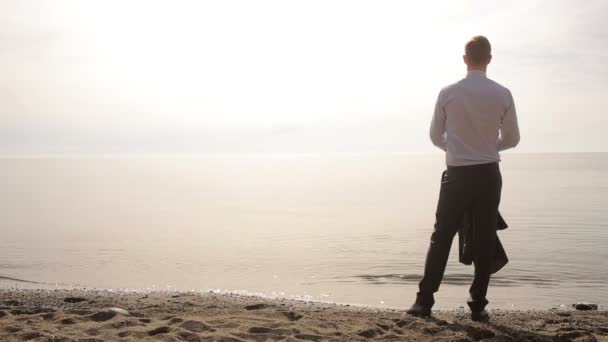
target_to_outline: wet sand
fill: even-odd
[[[471,341],[608,341],[608,311],[578,311],[568,308],[538,311],[491,310],[492,318],[488,323],[471,322],[467,310],[434,311],[432,318],[416,318],[405,315],[403,310],[362,307],[281,299],[269,299],[210,293],[138,293],[92,290],[22,290],[0,289],[0,341],[227,341]]]

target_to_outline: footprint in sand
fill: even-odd
[[[66,311],[64,313],[77,315],[81,316],[90,315],[94,312],[93,311],[85,309],[75,309]]]
[[[118,308],[110,308],[110,309],[99,311],[87,317],[90,319],[90,320],[100,322],[109,320],[120,314],[121,315],[125,316],[129,316],[130,314],[125,310]]]
[[[55,314],[52,312],[48,312],[50,313],[45,313],[40,315],[41,319],[44,320],[50,320],[54,318]]]
[[[298,334],[293,336],[296,338],[302,340],[318,342],[323,340],[323,338],[322,336],[306,334]]]
[[[268,328],[264,327],[252,327],[248,329],[248,330],[249,333],[264,334],[274,333],[273,329]]]
[[[96,328],[90,328],[86,330],[85,329],[85,333],[92,336],[96,336],[100,334],[100,330]]]
[[[292,311],[288,312],[283,312],[284,315],[291,321],[296,321],[304,317],[303,316],[303,315],[296,313]]]
[[[369,329],[363,330],[357,333],[358,335],[366,338],[370,338],[370,339],[383,334],[385,333],[381,330],[377,328],[371,328],[373,329]]]
[[[142,326],[145,325],[138,320],[132,319],[127,320],[119,321],[111,323],[111,326],[116,329],[120,329],[124,327]]]
[[[201,340],[199,335],[195,333],[186,331],[179,331],[177,335],[181,337],[183,340],[188,341],[199,341]]]
[[[16,315],[29,315],[39,313],[33,310],[25,309],[14,309],[10,311],[11,314]]]
[[[258,310],[263,309],[269,306],[263,303],[258,303],[260,304],[254,304],[245,306],[245,309],[248,310]]]
[[[104,310],[106,311],[100,311],[88,316],[89,319],[93,321],[100,322],[109,320],[116,316],[117,314],[116,312],[108,310]]]
[[[235,337],[221,336],[214,336],[213,339],[213,341],[218,342],[244,342],[246,341]]]
[[[185,322],[184,321],[182,318],[174,317],[169,319],[169,324],[173,324]]]
[[[206,324],[202,322],[193,320],[188,320],[179,325],[180,327],[190,331],[193,332],[197,332],[197,333],[209,331],[210,332],[214,332],[215,330]]]
[[[77,303],[87,301],[87,299],[79,297],[66,297],[65,299],[64,297],[64,302],[69,303]]]
[[[130,331],[122,331],[117,334],[117,336],[123,338],[131,335],[133,333]]]
[[[10,333],[15,333],[20,331],[24,328],[21,327],[15,326],[6,326],[4,330]]]
[[[390,326],[386,324],[380,323],[376,323],[377,326],[383,330],[386,331],[390,330]]]
[[[27,331],[29,332],[24,332],[20,334],[19,333],[19,337],[25,341],[26,341],[47,337],[53,337],[53,336],[47,333],[35,331]]]
[[[70,317],[60,320],[61,325],[62,324],[67,325],[75,324],[79,322],[75,319],[71,317]]]
[[[467,331],[467,335],[471,338],[477,341],[479,340],[492,338],[496,335],[492,331],[487,329],[481,328],[472,327],[468,327]]]
[[[148,335],[152,336],[160,334],[165,334],[170,332],[171,330],[171,328],[167,326],[162,326],[155,329],[148,331]]]
[[[126,321],[118,321],[120,322],[115,322],[111,323],[111,326],[116,329],[120,329],[126,326]]]
[[[239,324],[235,322],[224,322],[226,323],[222,323],[214,324],[215,329],[216,328],[223,329],[235,329],[241,326]]]
[[[276,329],[265,327],[254,327],[256,326],[248,328],[248,333],[253,334],[261,334],[282,335],[290,335],[294,332],[293,331],[289,329]]]

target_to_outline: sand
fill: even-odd
[[[417,318],[405,315],[403,310],[351,306],[281,299],[273,299],[209,293],[141,293],[95,290],[26,290],[0,289],[0,341],[233,341],[498,341],[608,341],[608,311],[578,311],[568,308],[538,311],[491,310],[492,320],[486,323],[471,322],[467,309],[435,311],[432,318]]]

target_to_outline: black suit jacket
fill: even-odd
[[[459,261],[464,264],[471,265],[475,256],[476,245],[475,232],[476,228],[474,224],[475,220],[471,220],[474,214],[471,209],[469,212],[465,213],[462,224],[458,232],[459,238]],[[496,243],[491,272],[492,274],[497,272],[505,266],[508,262],[508,258],[502,244],[496,235]],[[498,213],[497,220],[497,230],[503,230],[509,227],[504,220],[500,213]]]

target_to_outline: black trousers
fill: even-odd
[[[477,248],[474,260],[474,279],[469,291],[470,295],[467,302],[472,311],[481,311],[488,303],[486,296],[491,274],[490,270],[496,238],[497,218],[502,186],[502,179],[498,163],[491,163],[456,167],[448,166],[446,174],[442,180],[436,214],[436,220],[426,258],[424,275],[419,284],[419,291],[417,295],[417,303],[430,307],[434,305],[434,293],[438,291],[443,277],[453,239],[461,225],[464,213],[471,210],[474,214],[476,229]]]

